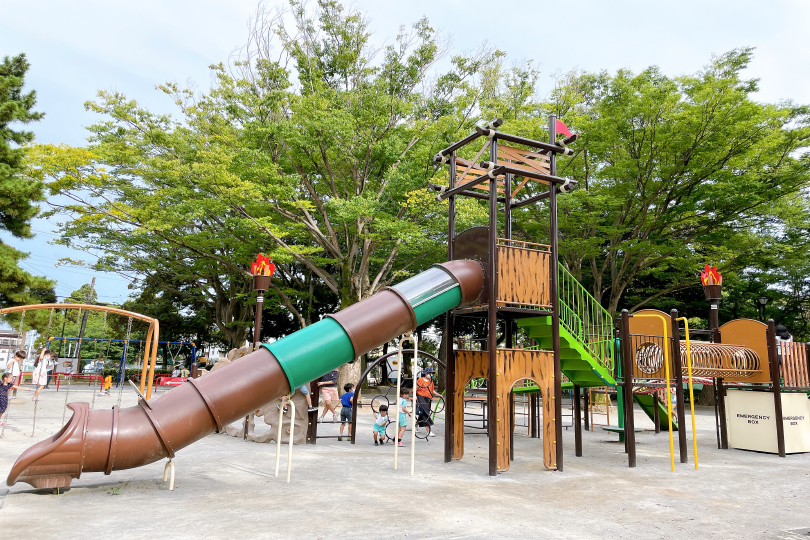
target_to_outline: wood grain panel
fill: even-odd
[[[553,354],[549,351],[532,351],[512,349],[498,349],[497,354],[498,371],[496,375],[496,404],[495,411],[489,411],[489,421],[495,422],[497,443],[497,465],[499,472],[506,472],[510,466],[510,444],[509,393],[516,382],[529,378],[538,386],[543,397],[543,461],[546,468],[552,470],[556,468],[555,414],[553,384]],[[464,451],[464,389],[471,378],[487,378],[489,373],[488,353],[484,351],[471,351],[457,350],[456,355],[456,390],[453,459],[462,459]]]
[[[498,246],[498,288],[497,301],[516,306],[551,307],[549,284],[549,256],[548,252],[509,246]]]

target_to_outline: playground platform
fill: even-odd
[[[486,436],[467,436],[465,460],[443,463],[443,422],[437,422],[438,437],[417,441],[415,477],[409,477],[408,448],[401,452],[399,470],[393,471],[393,447],[375,447],[371,441],[371,414],[368,408],[359,412],[358,444],[328,439],[294,448],[291,484],[284,483],[284,464],[279,478],[273,476],[275,445],[245,442],[225,435],[211,435],[177,454],[175,492],[162,482],[163,462],[111,474],[85,473],[62,495],[32,489],[26,484],[0,488],[0,520],[7,535],[37,538],[90,538],[114,535],[118,538],[530,538],[799,538],[810,525],[810,453],[781,458],[768,454],[716,448],[713,410],[698,410],[697,420],[700,469],[695,471],[692,464],[679,464],[673,474],[669,470],[667,434],[645,431],[637,436],[638,468],[630,469],[615,435],[599,429],[583,433],[584,458],[573,457],[574,431],[562,432],[567,459],[564,473],[543,470],[541,440],[515,433],[516,458],[508,473],[488,477]],[[65,393],[45,392],[39,405],[35,438],[31,438],[33,404],[27,391],[17,394],[25,403],[12,405],[8,424],[0,444],[0,469],[4,477],[21,451],[60,428]],[[108,408],[117,403],[115,388],[110,397],[96,398],[95,408]],[[73,387],[71,398],[90,401],[88,387]],[[122,406],[135,405],[135,393],[127,388],[122,397]],[[652,427],[643,412],[637,411],[636,426]],[[337,431],[337,424],[321,428]]]

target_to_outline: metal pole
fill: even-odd
[[[688,463],[687,446],[687,437],[685,423],[685,396],[683,384],[682,362],[678,318],[678,311],[672,308],[671,313],[672,345],[673,363],[676,388],[676,397],[677,401],[676,408],[677,417],[679,426],[678,435],[680,463]]]
[[[558,239],[556,186],[549,182],[550,248],[550,262],[549,266],[550,288],[550,298],[552,305],[552,346],[554,358],[554,388],[555,432],[556,467],[557,471],[563,471],[562,416],[561,403],[562,399],[561,380],[560,335],[559,326],[560,322],[558,282]],[[556,144],[556,115],[552,114],[549,118],[549,144]],[[549,157],[550,175],[556,175],[556,153],[550,152]]]
[[[573,398],[574,402],[573,406],[574,410],[574,419],[575,423],[574,427],[575,431],[575,454],[578,458],[582,456],[582,422],[580,405],[580,400],[581,398],[579,385],[575,384],[573,386]]]
[[[85,310],[81,322],[78,339],[78,343],[76,353],[77,362],[76,367],[77,371],[81,372],[81,352],[83,343],[83,339],[89,314],[89,310]],[[90,288],[86,300],[87,304],[92,304],[92,297],[94,290],[95,282],[96,278],[94,276],[91,281]]]
[[[396,405],[394,444],[394,470],[397,470],[398,466],[398,456],[399,438],[398,434],[399,430],[400,397],[401,393],[402,366],[403,360],[402,356],[403,342],[406,338],[404,337],[399,340],[397,357],[398,361],[397,366],[397,381],[395,401]]]
[[[275,469],[274,476],[278,476],[279,471],[280,457],[281,447],[281,443],[283,428],[283,421],[284,407],[280,405],[279,410],[279,414],[277,434]]]
[[[634,419],[634,403],[632,395],[633,385],[633,378],[632,361],[630,352],[631,344],[631,340],[629,330],[629,313],[626,309],[621,311],[621,327],[620,331],[621,339],[621,353],[623,365],[623,390],[625,406],[625,434],[626,448],[628,456],[628,467],[636,467],[636,453]]]
[[[286,483],[290,482],[292,462],[292,458],[294,434],[295,424],[294,422],[296,411],[295,405],[293,401],[293,394],[290,394],[288,401],[290,408],[291,415],[290,420],[290,432],[288,444],[288,453],[287,474]],[[295,391],[293,388],[293,392]]]
[[[496,476],[498,471],[497,458],[498,443],[497,436],[497,420],[498,409],[496,401],[500,391],[497,381],[497,283],[497,178],[490,179],[489,222],[489,271],[488,330],[487,349],[489,369],[487,387],[487,406],[489,416],[496,415],[495,422],[490,418],[488,424],[488,441],[489,475]],[[490,140],[490,158],[493,162],[497,162],[497,141],[493,136]]]
[[[444,336],[446,355],[445,386],[445,445],[444,460],[448,463],[453,459],[455,440],[455,404],[456,394],[455,389],[456,383],[455,358],[453,342],[454,336],[454,316],[451,310],[446,313]],[[454,260],[455,215],[456,209],[455,195],[449,198],[448,209],[448,261]],[[453,187],[455,182],[456,168],[456,154],[454,150],[450,155],[449,170],[449,188]]]
[[[260,338],[262,318],[263,302],[263,297],[264,291],[258,289],[257,294],[257,303],[255,316],[254,329],[254,350],[258,349],[261,343],[261,338]]]
[[[415,453],[416,431],[416,384],[413,385],[412,402],[411,427],[412,432],[411,439],[411,449],[410,475],[414,476]],[[412,375],[414,379],[414,383],[416,383],[416,368],[418,352],[418,334],[414,334],[412,335],[414,346],[414,353],[412,361]]]
[[[776,350],[777,345],[776,340],[775,324],[773,319],[769,319],[767,325],[767,330],[768,350],[770,374],[772,383],[774,404],[778,454],[781,458],[786,456],[781,392],[780,375],[778,360],[778,356]]]

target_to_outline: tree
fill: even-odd
[[[0,231],[6,231],[18,238],[29,238],[33,236],[30,227],[30,220],[37,215],[39,209],[35,202],[43,200],[44,184],[24,173],[25,144],[34,140],[34,132],[13,129],[11,124],[18,123],[27,124],[40,119],[45,115],[33,110],[36,103],[36,91],[23,92],[25,74],[30,66],[24,54],[13,57],[4,57],[0,67]],[[27,255],[0,241],[0,307],[5,307],[42,302],[54,297],[52,281],[32,275],[20,268],[19,264]],[[39,326],[42,321],[39,313],[28,317],[28,325]],[[4,318],[10,323],[16,326],[19,320],[19,314]]]
[[[244,58],[229,67],[215,65],[216,85],[203,96],[167,83],[161,89],[176,98],[182,120],[153,114],[117,93],[102,92],[88,108],[108,119],[91,127],[91,147],[84,149],[40,145],[32,159],[38,174],[50,180],[50,189],[73,199],[73,203],[55,211],[71,214],[62,242],[75,248],[103,251],[94,268],[122,272],[169,293],[203,300],[213,310],[215,322],[234,347],[244,342],[253,314],[253,296],[248,267],[258,251],[272,256],[278,268],[264,305],[273,314],[283,305],[299,328],[316,321],[325,309],[345,307],[444,257],[445,208],[425,188],[435,171],[428,158],[444,145],[470,129],[477,88],[469,80],[493,54],[484,50],[472,58],[454,58],[452,70],[423,92],[419,87],[426,71],[441,56],[442,46],[425,19],[417,23],[410,34],[404,31],[376,64],[368,49],[366,23],[357,12],[346,13],[338,3],[323,1],[311,15],[295,3],[295,27],[288,32],[274,20],[257,26],[253,35],[281,35],[279,45],[284,61],[271,61],[269,49],[248,47]],[[477,201],[461,203],[460,227],[481,217]]]
[[[715,58],[704,70],[694,75],[669,78],[653,67],[637,75],[621,69],[616,75],[575,73],[563,79],[546,107],[583,134],[574,156],[559,165],[559,174],[577,179],[580,189],[560,199],[561,259],[577,278],[588,283],[595,298],[613,312],[618,311],[623,294],[649,276],[655,276],[654,288],[636,292],[636,301],[624,304],[632,310],[682,288],[696,286],[696,274],[705,262],[716,264],[723,270],[741,270],[769,237],[760,233],[762,224],[773,220],[771,208],[778,200],[807,186],[810,163],[804,156],[810,131],[807,108],[789,103],[777,105],[756,103],[757,80],[746,80],[741,75],[752,59],[752,49],[739,49]],[[540,236],[543,208],[527,209],[519,219],[520,227],[531,236]]]

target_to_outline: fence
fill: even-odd
[[[787,388],[806,388],[810,387],[810,356],[807,351],[809,343],[779,342],[778,346],[781,360],[780,365],[780,370],[783,381],[783,386]]]

